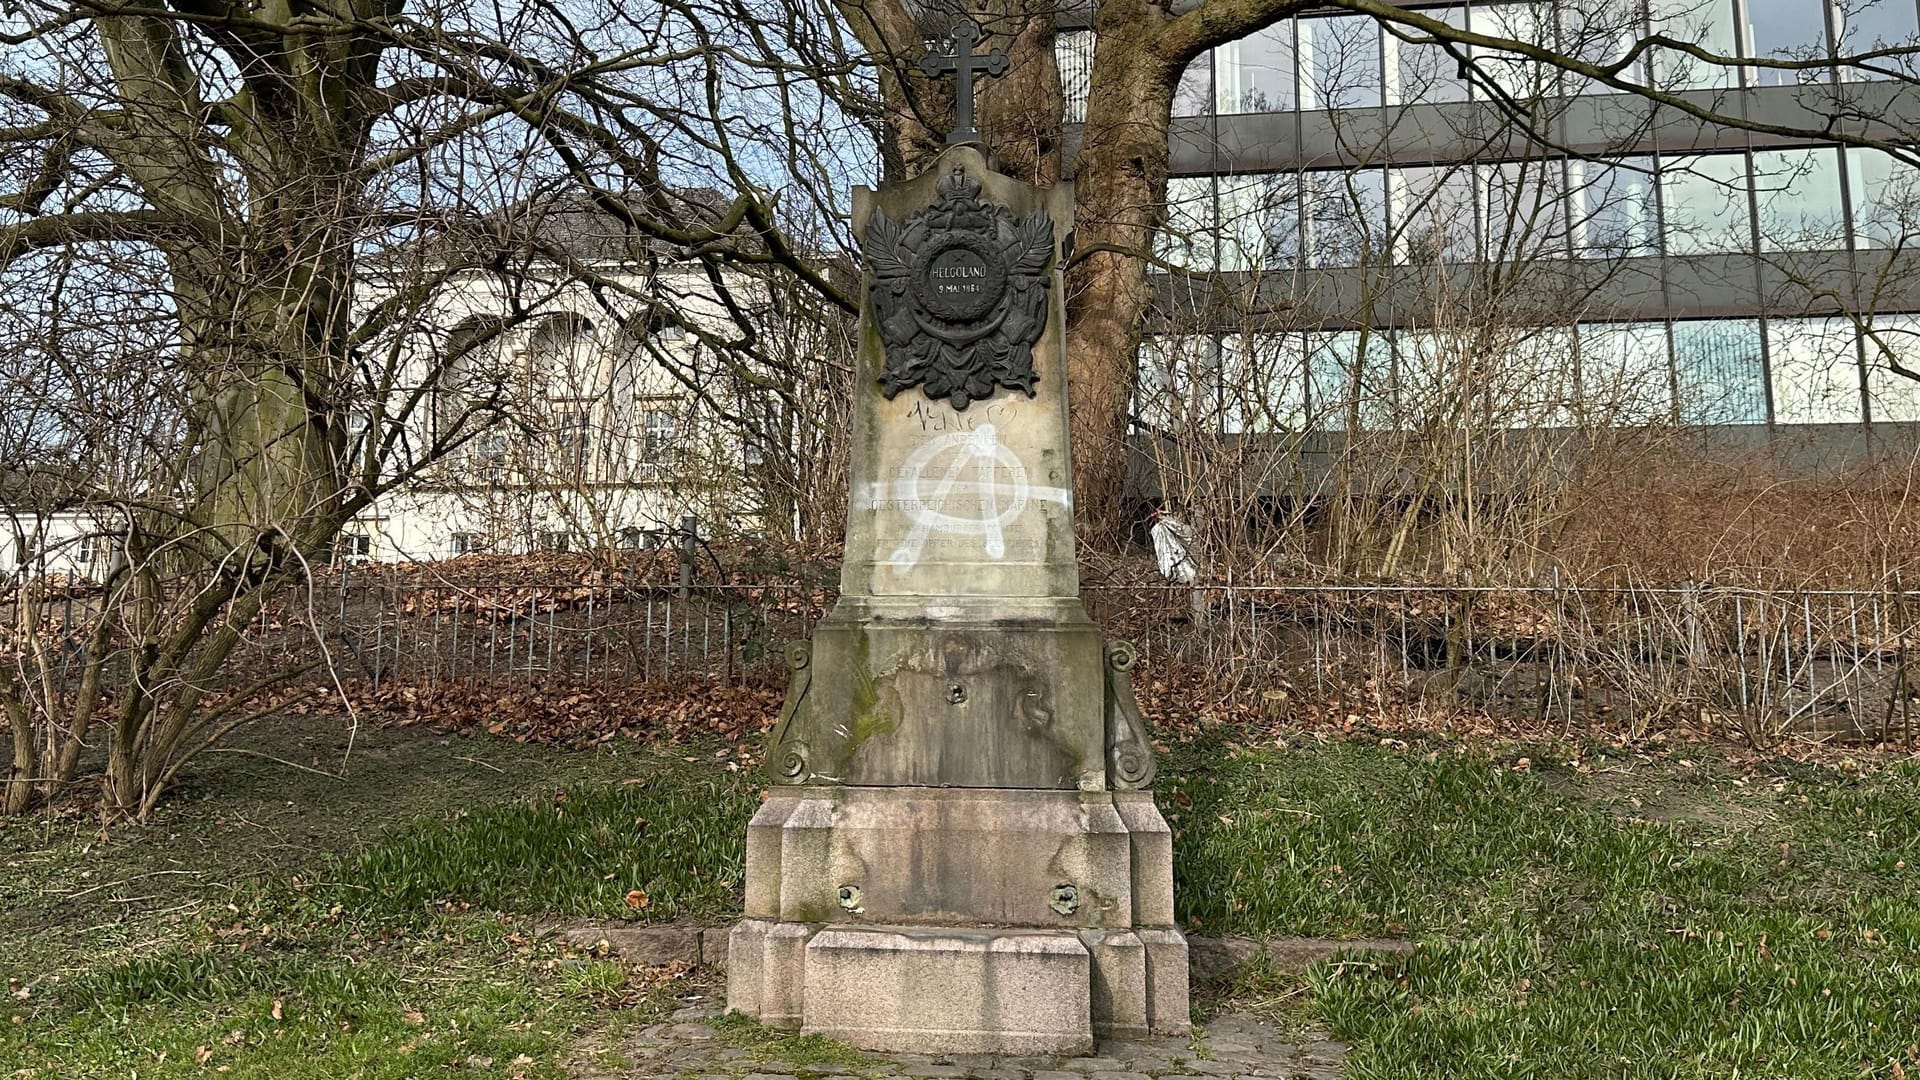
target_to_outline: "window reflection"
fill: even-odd
[[[1859,247],[1906,247],[1920,239],[1920,171],[1878,150],[1849,148],[1845,151],[1853,211],[1852,220],[1855,242]]]
[[[1920,369],[1920,316],[1882,316],[1871,321],[1862,335],[1869,396],[1870,419],[1876,422],[1920,422]]]
[[[1472,166],[1454,165],[1394,169],[1390,210],[1396,234],[1396,260],[1410,264],[1471,261],[1477,258],[1476,205]]]
[[[1211,53],[1205,53],[1190,63],[1175,91],[1172,111],[1174,116],[1201,116],[1211,114],[1214,97],[1212,86],[1212,64]]]
[[[1839,52],[1844,56],[1852,56],[1876,50],[1913,44],[1920,33],[1914,0],[1835,0],[1834,21],[1838,30]],[[1910,78],[1916,75],[1916,60],[1910,57],[1877,60],[1864,67],[1850,65],[1841,69],[1841,78],[1848,80],[1885,79],[1903,73]]]
[[[1568,163],[1574,250],[1583,256],[1606,258],[1657,254],[1659,239],[1658,203],[1654,193],[1653,164],[1649,158],[1627,158],[1614,165],[1576,160]]]
[[[1315,267],[1343,267],[1358,266],[1373,261],[1388,235],[1384,172],[1373,169],[1303,173],[1308,259]]]
[[[1393,420],[1393,359],[1391,341],[1385,333],[1377,331],[1346,331],[1309,334],[1307,340],[1309,426],[1322,430],[1337,431],[1391,427]]]
[[[1355,15],[1299,19],[1297,29],[1302,74],[1299,97],[1302,109],[1348,109],[1381,105],[1382,90],[1380,30],[1377,23],[1368,16]]]
[[[1094,35],[1091,30],[1060,31],[1055,37],[1055,55],[1061,83],[1064,106],[1063,123],[1084,123],[1089,89]]]
[[[1767,419],[1765,373],[1758,320],[1701,320],[1675,322],[1671,329],[1678,399],[1676,403],[1681,421],[1690,424],[1729,424],[1764,423]]]
[[[1661,182],[1668,252],[1684,255],[1741,252],[1751,248],[1745,156],[1740,154],[1679,157],[1662,163]]]
[[[1169,180],[1167,192],[1167,220],[1156,240],[1156,256],[1175,267],[1198,271],[1214,269],[1217,234],[1213,182],[1208,177],[1177,177]]]
[[[1826,17],[1823,0],[1749,0],[1744,4],[1746,27],[1744,56],[1781,60],[1817,60],[1826,57]],[[1753,67],[1748,69],[1749,84],[1763,86],[1822,82],[1830,78],[1830,69],[1819,68],[1799,70]]]
[[[1460,61],[1448,48],[1465,57],[1465,46],[1404,41],[1392,30],[1383,35],[1386,70],[1390,83],[1387,94],[1388,104],[1426,104],[1467,100],[1467,83],[1460,73]],[[1463,29],[1467,26],[1466,8],[1461,7],[1421,9],[1420,15]],[[1418,30],[1395,23],[1397,31],[1416,37],[1429,36]]]
[[[1753,182],[1760,244],[1762,251],[1840,249],[1846,248],[1846,229],[1841,186],[1839,151],[1832,147],[1753,152]]]
[[[1281,111],[1295,109],[1293,22],[1285,20],[1247,37],[1215,49],[1213,56],[1217,111],[1224,114]]]
[[[1775,422],[1789,424],[1824,423],[1857,423],[1862,420],[1860,372],[1852,323],[1847,320],[1805,319],[1773,319],[1767,325],[1768,355],[1772,378]]]
[[[1626,54],[1644,34],[1644,6],[1635,0],[1589,0],[1583,3],[1564,3],[1558,5],[1561,48],[1569,55],[1599,65],[1611,64]],[[1622,92],[1612,87],[1577,76],[1566,75],[1568,93],[1584,94]],[[1644,60],[1640,72],[1627,74],[1626,81],[1645,83]]]
[[[1299,430],[1306,422],[1306,337],[1301,334],[1249,334],[1230,335],[1223,340],[1220,431],[1230,434]]]
[[[1563,162],[1536,160],[1480,167],[1480,177],[1485,258],[1491,261],[1514,261],[1532,257],[1565,255],[1569,245]]]
[[[1579,423],[1591,426],[1656,424],[1672,419],[1672,386],[1667,329],[1663,323],[1623,323],[1615,324],[1583,324],[1577,332],[1581,383]]]
[[[1222,251],[1219,270],[1253,270],[1295,267],[1299,262],[1301,224],[1298,173],[1222,177],[1219,183]]]
[[[1654,33],[1698,45],[1705,52],[1714,56],[1731,57],[1737,53],[1731,0],[1654,0],[1651,6],[1651,25]],[[1730,88],[1735,84],[1734,67],[1697,58],[1688,53],[1666,48],[1656,48],[1653,52],[1652,75],[1656,86],[1670,90]]]
[[[1474,8],[1472,28],[1477,33],[1526,43],[1550,45],[1554,41],[1555,15],[1553,4],[1521,1],[1482,5]],[[1487,49],[1474,49],[1476,67],[1500,90],[1515,100],[1528,100],[1556,92],[1559,82],[1556,69],[1538,64],[1514,53]]]

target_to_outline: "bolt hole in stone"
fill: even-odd
[[[951,683],[947,692],[947,699],[950,704],[958,705],[964,703],[967,699],[967,692],[964,686],[958,683]]]
[[[1050,905],[1055,911],[1064,916],[1073,914],[1079,906],[1079,898],[1076,886],[1069,884],[1056,885],[1052,891]]]
[[[853,914],[861,914],[864,910],[861,905],[862,891],[858,886],[850,885],[844,885],[838,888],[838,903],[844,909]]]

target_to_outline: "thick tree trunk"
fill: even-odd
[[[1153,301],[1147,259],[1163,216],[1169,160],[1168,132],[1176,74],[1158,46],[1159,9],[1147,3],[1102,3],[1097,20],[1097,40],[1084,136],[1075,164],[1076,189],[1075,254],[1067,275],[1067,342],[1076,497],[1083,541],[1108,550],[1124,543],[1129,525],[1125,492],[1128,469],[1127,431],[1143,325]]]

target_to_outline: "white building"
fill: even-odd
[[[528,242],[512,274],[481,268],[455,274],[436,292],[427,326],[411,338],[422,380],[431,363],[443,366],[437,391],[414,415],[407,434],[415,453],[445,438],[459,447],[350,525],[341,547],[348,556],[382,561],[439,559],[474,552],[517,553],[649,546],[693,516],[704,534],[754,528],[760,508],[744,472],[759,459],[740,419],[742,362],[714,346],[740,334],[700,262],[672,260],[629,237],[613,219],[577,202],[514,210],[502,220]],[[413,277],[390,266],[363,282],[361,302],[372,308]],[[734,305],[762,311],[761,290],[744,280],[727,284]]]

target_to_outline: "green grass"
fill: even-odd
[[[337,781],[267,765],[246,785],[227,777],[181,793],[154,827],[104,831],[84,821],[48,817],[0,822],[0,898],[7,901],[0,969],[13,994],[0,1002],[0,1078],[131,1077],[395,1078],[442,1074],[532,1080],[561,1077],[586,1050],[585,1035],[647,1021],[672,1008],[675,990],[713,991],[705,982],[635,980],[623,964],[581,956],[534,932],[535,916],[551,913],[614,914],[639,918],[724,918],[735,910],[744,825],[758,799],[753,783],[710,764],[713,747],[686,758],[627,747],[570,756],[496,741],[368,732],[359,770]],[[626,899],[637,888],[649,896],[638,911]]]
[[[1187,754],[1168,764],[1179,906],[1190,928],[1213,933],[1412,936],[1420,946],[1407,963],[1324,965],[1309,976],[1306,1011],[1356,1047],[1347,1067],[1354,1077],[1884,1077],[1920,1036],[1920,773],[1908,764],[1867,779],[1795,767],[1743,776],[1672,762],[1585,761],[1579,769],[1518,771],[1484,755],[1450,747],[1429,754],[1336,744],[1305,751]]]
[[[758,803],[758,789],[735,774],[704,776],[670,772],[612,786],[586,784],[510,803],[458,811],[447,819],[419,822],[345,862],[339,877],[345,905],[358,902],[363,914],[392,918],[450,904],[508,912],[593,915],[662,921],[680,919],[716,921],[736,916],[744,857],[745,826]]]
[[[1248,751],[1213,744],[1181,747],[1163,761],[1158,795],[1175,829],[1177,910],[1195,934],[1411,937],[1419,945],[1410,959],[1360,955],[1298,976],[1251,969],[1215,1000],[1272,1012],[1297,1030],[1321,1027],[1354,1045],[1347,1069],[1355,1078],[1888,1078],[1894,1059],[1920,1077],[1920,884],[1920,769],[1910,762],[1865,774],[1811,766],[1617,755],[1582,747],[1327,744]],[[0,823],[0,973],[28,991],[0,1009],[0,1078],[246,1075],[250,1077],[558,1077],[597,1045],[601,1067],[618,1067],[608,1034],[661,1015],[685,983],[645,984],[619,964],[572,955],[531,928],[544,915],[725,921],[738,911],[744,827],[758,801],[758,779],[720,769],[713,747],[663,754],[630,747],[566,755],[489,740],[365,732],[360,771],[340,781],[261,764],[204,775],[149,829],[109,830],[69,819]],[[859,1065],[856,1052],[726,1019],[719,1035],[748,1054],[741,1067]]]

